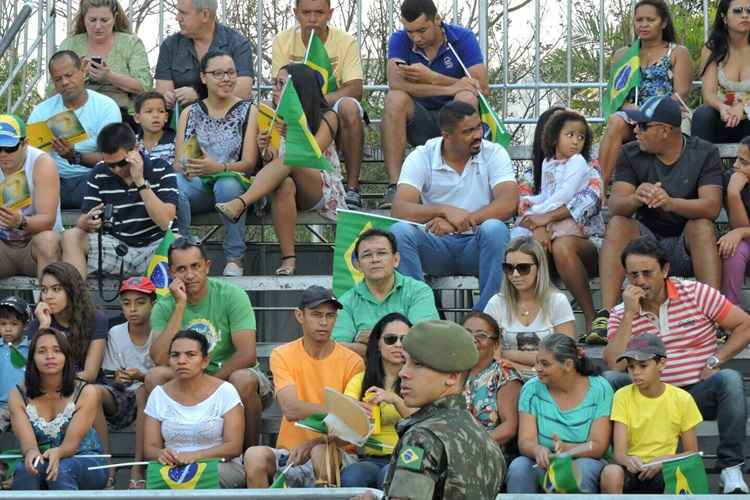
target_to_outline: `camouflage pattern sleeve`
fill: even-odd
[[[433,433],[426,429],[415,426],[407,431],[402,437],[397,450],[398,455],[394,456],[395,466],[390,478],[390,482],[386,488],[387,499],[431,500],[435,497],[442,498],[442,491],[443,480],[447,463],[443,444]]]

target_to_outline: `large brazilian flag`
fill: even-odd
[[[603,114],[605,121],[613,113],[620,109],[630,91],[639,85],[641,80],[640,61],[640,41],[636,40],[617,63],[613,66],[608,84],[607,90],[604,96],[603,107]]]
[[[557,458],[551,458],[549,467],[544,476],[540,478],[542,489],[547,493],[580,493],[580,473],[574,463],[572,455],[563,457]]]
[[[665,486],[664,494],[675,495],[687,495],[708,494],[709,490],[707,478],[702,458],[699,452],[672,460],[668,460],[662,463],[662,473]]]
[[[150,462],[147,467],[146,482],[146,489],[217,489],[220,487],[219,482],[219,459],[213,459],[190,464],[172,467],[166,466],[156,461]]]

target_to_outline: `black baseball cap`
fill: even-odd
[[[0,309],[9,309],[13,311],[19,315],[24,323],[28,322],[30,317],[30,309],[28,303],[23,299],[19,297],[15,296],[10,296],[0,300]]]
[[[624,359],[633,359],[637,361],[646,361],[658,357],[667,357],[666,349],[664,344],[660,337],[654,334],[641,334],[631,338],[627,345],[626,350],[617,359],[618,362]]]
[[[306,308],[311,309],[315,308],[324,303],[331,303],[338,309],[342,309],[343,307],[341,303],[336,299],[331,290],[314,284],[303,291],[299,308],[302,309]]]
[[[653,96],[643,102],[639,109],[629,109],[624,111],[629,118],[638,124],[652,122],[658,122],[667,124],[676,127],[680,127],[682,122],[682,117],[680,104],[670,94],[661,96]]]

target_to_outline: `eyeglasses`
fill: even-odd
[[[746,6],[738,6],[731,8],[731,12],[736,15],[742,15],[743,11],[748,15],[750,15],[750,5]]]
[[[358,260],[363,261],[372,261],[376,259],[381,260],[386,258],[392,254],[392,252],[386,251],[377,251],[373,252],[366,252],[358,256]]]
[[[402,340],[405,335],[389,334],[384,334],[382,337],[384,344],[390,346],[396,344],[396,342],[398,342],[403,345]]]
[[[472,336],[475,339],[481,342],[485,342],[489,340],[495,340],[499,337],[490,335],[489,333],[481,330],[477,330],[475,331],[471,331],[469,332]]]
[[[515,265],[508,263],[503,263],[502,267],[505,274],[510,275],[517,271],[519,275],[523,276],[527,275],[531,272],[532,266],[536,266],[536,263],[523,263]]]
[[[208,74],[212,76],[215,80],[224,80],[227,76],[230,80],[236,78],[238,73],[234,70],[216,70],[212,71],[205,71],[204,74]]]
[[[7,154],[14,153],[21,147],[21,146],[25,138],[20,138],[18,143],[14,146],[0,146],[0,152],[9,153]]]
[[[128,161],[127,157],[124,158],[116,162],[111,163],[109,162],[102,162],[111,169],[123,168],[129,165],[129,161]]]

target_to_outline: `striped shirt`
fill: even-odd
[[[672,278],[666,278],[667,300],[660,306],[658,317],[651,313],[642,310],[633,320],[632,335],[651,333],[660,336],[665,345],[668,357],[666,366],[661,378],[663,382],[679,386],[686,386],[699,382],[701,373],[709,357],[715,354],[717,347],[715,323],[723,320],[732,308],[732,303],[717,290],[703,283]],[[620,303],[611,312],[608,325],[608,338],[610,342],[616,336],[624,315],[624,304]]]
[[[159,141],[151,150],[147,150],[142,137],[138,137],[137,144],[140,151],[146,155],[152,160],[160,159],[164,160],[171,165],[173,165],[175,160],[175,139],[176,135],[175,131],[169,128],[165,128]]]
[[[113,236],[129,246],[140,247],[150,245],[164,236],[164,231],[150,218],[140,194],[134,185],[127,185],[122,178],[114,174],[108,166],[101,162],[92,169],[88,177],[86,191],[81,209],[84,214],[100,203],[113,205]],[[171,166],[162,160],[154,160],[144,157],[144,178],[150,185],[152,190],[162,202],[169,203],[177,206],[178,193],[176,175]]]

